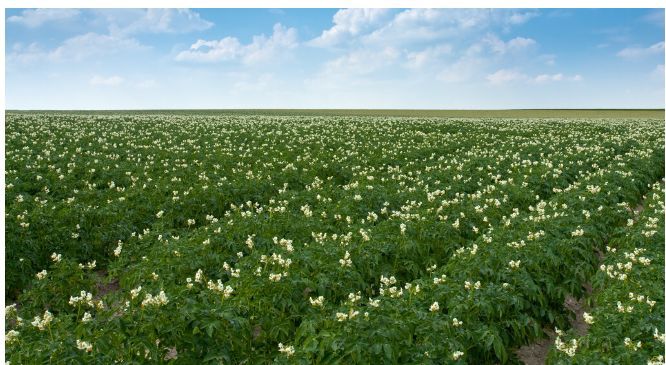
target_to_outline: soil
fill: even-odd
[[[541,339],[528,345],[525,345],[516,350],[515,353],[520,361],[526,365],[544,365],[547,355],[554,343],[556,337],[554,332],[545,329],[548,338]],[[570,323],[575,332],[579,336],[583,336],[587,334],[589,326],[584,320],[583,313],[589,310],[584,303],[582,298],[578,300],[571,296],[567,296],[564,302],[564,306],[574,315],[570,319]],[[642,200],[631,210],[635,215],[639,215],[644,209]],[[594,250],[599,262],[603,262],[605,256],[602,250]],[[593,289],[589,283],[582,284],[586,290],[588,297],[592,295]]]
[[[519,360],[526,365],[544,365],[547,355],[554,343],[556,336],[554,332],[548,329],[544,330],[548,337],[534,342],[528,345],[523,346],[516,350],[515,352]],[[587,309],[582,299],[578,300],[571,296],[567,296],[563,304],[571,313],[570,324],[578,336],[583,336],[587,333],[589,326],[584,320],[583,314]],[[584,286],[589,295],[592,289],[590,283],[585,283]]]
[[[107,294],[112,293],[120,289],[118,279],[114,278],[109,278],[107,270],[100,270],[96,272],[98,278],[95,283],[97,291],[96,300]]]

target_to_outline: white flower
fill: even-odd
[[[165,291],[160,291],[160,293],[156,296],[151,295],[153,294],[147,293],[145,297],[141,304],[142,307],[151,306],[156,306],[158,307],[167,304],[169,301],[167,297],[164,292]]]
[[[46,270],[42,270],[42,271],[37,273],[36,276],[36,277],[38,280],[42,280],[47,277],[47,272]]]
[[[85,312],[83,317],[81,321],[84,323],[88,322],[92,320],[92,317],[90,313],[89,312]]]
[[[452,359],[455,360],[457,360],[464,355],[464,352],[460,351],[455,351],[452,355]]]
[[[594,319],[593,316],[592,316],[586,312],[583,313],[584,321],[588,324],[592,324],[594,323]]]
[[[121,255],[123,244],[119,239],[117,247],[114,250],[114,255],[117,257]]]
[[[314,300],[311,296],[309,299],[310,302],[312,306],[317,306],[321,307],[323,306],[324,298],[323,296],[320,296],[315,299]]]
[[[52,252],[51,258],[53,262],[60,262],[62,258],[62,256],[61,254],[57,254],[54,252],[53,254]]]
[[[437,301],[433,303],[432,303],[430,307],[430,311],[433,312],[435,312],[439,310],[440,308],[438,303]]]
[[[19,332],[14,330],[11,330],[7,332],[5,336],[5,342],[6,344],[10,344],[17,341],[19,336]]]
[[[559,338],[562,334],[562,332],[556,329],[556,332],[558,335],[555,340],[555,346],[559,351],[563,352],[570,357],[572,357],[575,355],[577,347],[578,344],[576,339],[571,340],[569,343],[561,342],[563,341]]]
[[[41,331],[45,330],[46,327],[50,324],[54,317],[53,316],[47,309],[44,313],[43,318],[39,316],[34,317],[34,320],[30,323],[35,327],[36,327]]]
[[[601,191],[601,187],[592,185],[588,185],[586,188],[590,193],[595,194]]]
[[[80,350],[84,350],[87,352],[91,352],[93,347],[92,344],[81,340],[77,339],[77,348]]]
[[[637,351],[637,349],[642,347],[642,345],[641,341],[634,343],[630,338],[626,337],[624,340],[624,343],[626,347],[634,351]]]
[[[584,230],[579,227],[571,233],[572,237],[578,237],[583,235],[584,234]]]
[[[136,287],[138,288],[133,289],[130,291],[131,299],[132,299],[136,298],[139,294],[141,292],[142,288],[141,286]]]
[[[352,263],[352,261],[350,258],[350,253],[347,251],[346,250],[344,258],[339,260],[340,263],[342,267],[351,267]]]
[[[195,275],[195,282],[200,283],[202,281],[203,273],[201,269],[198,269]]]
[[[165,211],[161,210],[157,213],[156,214],[156,218],[162,218],[162,217],[164,213],[164,212]]]
[[[659,355],[647,361],[647,365],[664,365],[664,357],[663,355]]]
[[[400,232],[403,236],[405,234],[406,230],[406,225],[403,223],[401,223],[400,226]]]
[[[294,347],[292,346],[285,346],[281,343],[278,344],[279,352],[283,353],[288,357],[292,356],[295,352]]]
[[[256,235],[249,235],[245,242],[248,248],[251,249],[254,247],[254,243],[253,240],[255,236]]]
[[[458,327],[462,325],[463,323],[464,322],[460,321],[456,318],[455,317],[452,321],[452,323],[454,327]]]
[[[16,304],[12,304],[10,305],[5,307],[5,317],[6,319],[11,317],[12,316],[17,314],[16,308]]]
[[[275,282],[281,281],[282,275],[281,273],[274,274],[276,273],[270,273],[269,276],[269,280]]]

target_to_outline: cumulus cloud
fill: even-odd
[[[45,61],[80,61],[90,57],[115,54],[124,51],[136,51],[148,48],[140,44],[137,40],[129,38],[119,38],[114,36],[95,33],[91,32],[66,39],[60,46],[50,50],[46,50],[42,48],[36,42],[26,46],[20,43],[15,44],[12,48],[12,52],[8,55],[8,59],[13,62],[26,63]]]
[[[411,52],[407,54],[407,61],[406,66],[413,69],[417,69],[425,66],[426,65],[431,64],[441,58],[442,56],[451,54],[453,49],[451,45],[445,44],[426,48],[421,51]]]
[[[501,69],[485,77],[492,84],[502,84],[514,81],[527,79],[526,75],[515,70],[507,69]]]
[[[112,10],[106,9],[102,11],[96,13],[107,22],[110,33],[117,36],[126,36],[131,34],[144,33],[185,33],[197,31],[202,31],[210,28],[215,24],[204,19],[195,11],[188,9],[116,9]]]
[[[472,9],[409,9],[396,14],[390,21],[363,37],[364,41],[368,43],[391,43],[395,45],[402,43],[422,42],[458,36],[465,33],[483,30],[493,25],[499,25],[506,29],[511,26],[523,23],[537,15],[506,10]]]
[[[535,82],[539,82],[558,81],[562,81],[564,77],[562,73],[559,73],[555,74],[543,74],[537,75],[534,79]]]
[[[25,46],[23,43],[15,43],[12,47],[12,51],[8,54],[7,59],[8,63],[11,62],[28,63],[36,61],[42,59],[47,56],[48,53],[40,47],[38,43],[33,42]]]
[[[308,42],[309,45],[321,47],[326,47],[335,45],[341,42],[347,38],[355,36],[379,23],[389,13],[389,9],[341,9],[334,15],[333,20],[334,25],[330,29],[324,30],[320,36]]]
[[[48,50],[41,49],[36,42],[27,47],[17,43],[9,56],[11,60],[25,63],[42,60],[80,60],[93,56],[113,54],[126,50],[135,50],[148,48],[130,35],[141,33],[182,33],[205,30],[213,26],[212,22],[202,19],[199,13],[188,9],[93,9],[86,11],[86,19],[95,25],[108,28],[108,34],[102,34],[98,32],[90,32],[72,37],[67,39],[54,49]],[[6,21],[22,24],[29,27],[37,27],[47,22],[68,19],[78,16],[83,12],[75,9],[32,9],[23,11],[20,15],[10,16]]]
[[[540,74],[534,77],[533,81],[537,83],[557,82],[562,81],[582,81],[582,76],[578,74],[571,76],[566,76],[560,72],[555,74]]]
[[[665,48],[665,44],[663,41],[654,44],[648,47],[628,47],[623,49],[617,53],[618,56],[624,58],[628,59],[632,59],[641,58],[653,55],[659,55],[663,56]]]
[[[436,75],[436,79],[442,82],[449,83],[459,83],[466,82],[478,75],[478,74],[485,66],[486,61],[482,58],[477,57],[471,54],[469,54],[462,57],[452,64],[444,66]]]
[[[390,47],[385,48],[377,51],[373,50],[356,50],[330,61],[325,64],[323,73],[330,75],[350,74],[357,75],[361,75],[368,74],[391,64],[400,57],[400,52],[394,48]]]
[[[190,46],[190,49],[180,52],[176,57],[176,61],[212,62],[234,60],[238,59],[247,64],[260,62],[270,60],[275,56],[285,50],[294,48],[298,45],[297,36],[297,32],[295,28],[288,28],[278,23],[273,26],[273,34],[270,36],[263,35],[254,36],[251,43],[243,45],[236,37],[228,37],[218,40],[198,40]]]
[[[536,11],[529,11],[525,12],[514,12],[509,14],[508,17],[507,22],[510,24],[517,25],[525,23],[531,19],[538,16],[540,14]]]
[[[113,76],[105,77],[97,75],[94,75],[89,81],[90,85],[97,86],[118,86],[122,84],[125,80],[122,77],[118,76]]]
[[[137,50],[147,48],[140,44],[137,40],[121,38],[115,36],[92,33],[85,34],[73,37],[66,40],[60,46],[48,53],[48,58],[55,60],[81,60],[92,56],[113,54],[123,50]]]
[[[483,39],[483,43],[487,45],[494,52],[499,54],[503,54],[508,52],[517,51],[529,48],[536,45],[536,41],[530,38],[518,37],[511,39],[508,41],[503,41],[494,34],[489,34]]]
[[[10,16],[7,20],[8,23],[16,23],[31,28],[36,28],[46,23],[67,20],[77,17],[80,13],[80,11],[75,9],[27,9],[22,11],[20,15]]]
[[[533,77],[514,69],[501,69],[486,76],[487,81],[496,85],[513,82],[523,82],[541,84],[565,81],[574,81],[572,82],[582,81],[582,76],[578,74],[571,76],[564,75],[563,73],[543,74],[539,74]]]

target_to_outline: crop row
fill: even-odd
[[[8,243],[6,295],[16,297],[31,279],[29,274],[47,266],[51,252],[57,251],[79,261],[96,261],[104,267],[114,243],[155,224],[155,211],[165,210],[174,228],[189,228],[187,218],[202,223],[207,215],[221,217],[231,206],[251,201],[266,206],[281,188],[297,194],[288,210],[297,210],[308,203],[316,211],[323,199],[336,201],[332,217],[364,219],[364,214],[384,208],[396,210],[411,201],[436,209],[457,208],[467,216],[457,237],[442,237],[442,240],[455,241],[472,238],[490,224],[482,218],[493,214],[477,213],[475,205],[488,206],[484,194],[501,202],[501,212],[509,208],[523,209],[534,202],[537,195],[544,198],[576,178],[580,172],[604,165],[611,157],[636,144],[644,129],[652,128],[650,123],[627,131],[619,123],[593,124],[567,132],[568,124],[515,122],[495,125],[491,134],[487,120],[465,123],[422,121],[403,123],[399,120],[386,121],[378,127],[376,121],[351,119],[332,123],[328,120],[240,119],[175,118],[164,122],[149,118],[87,118],[9,115],[7,135],[7,238]],[[314,194],[298,194],[308,187],[326,191],[317,201]],[[445,213],[436,215],[453,222],[460,217]],[[599,144],[597,134],[604,133],[609,137]],[[358,141],[348,139],[350,128]],[[364,198],[362,202],[353,199],[359,194]]]
[[[473,121],[288,118],[243,118],[63,117],[29,115],[10,118],[8,125],[8,183],[8,272],[16,278],[13,289],[19,290],[17,310],[9,309],[8,355],[14,363],[122,362],[127,363],[182,361],[249,363],[287,362],[292,363],[425,363],[509,361],[512,348],[543,335],[544,326],[566,327],[566,312],[562,306],[565,294],[582,295],[582,285],[599,266],[594,253],[615,226],[628,218],[627,206],[635,204],[651,182],[663,176],[663,139],[657,122]]]
[[[589,332],[581,337],[571,332],[563,333],[558,336],[556,347],[550,355],[552,361],[560,363],[579,364],[602,363],[632,363],[663,364],[664,360],[664,194],[662,183],[655,183],[647,195],[642,212],[637,212],[638,216],[631,216],[614,234],[603,251],[605,257],[592,281],[594,292],[591,302],[592,308],[590,312],[584,314],[585,321],[589,324]]]

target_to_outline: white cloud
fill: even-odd
[[[12,48],[12,52],[8,54],[7,59],[8,63],[15,61],[21,63],[27,63],[36,61],[42,59],[47,56],[47,52],[42,49],[35,41],[26,46],[21,43],[15,43]]]
[[[525,22],[536,15],[536,13],[524,13],[512,12],[502,9],[409,9],[396,14],[393,19],[381,27],[364,36],[363,40],[368,43],[379,43],[396,45],[402,43],[409,44],[415,42],[423,42],[458,36],[464,33],[481,31],[494,25],[499,25],[506,29]]]
[[[505,69],[500,69],[494,73],[487,75],[486,79],[492,84],[501,84],[514,81],[523,80],[527,79],[526,75],[515,70]]]
[[[125,80],[122,77],[118,76],[113,76],[105,77],[97,75],[94,75],[89,81],[90,85],[97,86],[118,86],[122,84]]]
[[[176,60],[181,61],[191,61],[208,62],[229,60],[234,59],[240,55],[243,47],[239,40],[234,37],[226,37],[220,40],[205,41],[200,39],[190,46],[190,50],[180,52],[176,57]]]
[[[429,41],[442,38],[448,35],[455,35],[462,31],[485,23],[488,19],[489,14],[487,10],[477,9],[409,9],[399,13],[389,22],[384,26],[376,30],[364,37],[365,41],[371,43],[389,43],[393,44],[423,41]]]
[[[125,36],[138,33],[185,33],[197,31],[202,31],[211,28],[214,24],[211,22],[201,18],[200,14],[190,9],[118,9],[112,10],[107,9],[95,13],[107,23],[110,33],[117,36]]]
[[[407,61],[406,66],[413,69],[417,69],[432,63],[436,61],[443,56],[451,54],[453,47],[447,44],[439,45],[433,47],[429,47],[421,51],[415,52],[411,52],[407,54]]]
[[[26,9],[21,12],[21,15],[14,15],[7,18],[7,22],[20,24],[30,28],[36,28],[48,22],[54,22],[66,20],[76,17],[80,14],[80,11],[75,9]]]
[[[447,83],[460,83],[465,82],[475,77],[485,65],[485,60],[481,58],[468,54],[468,55],[462,57],[457,61],[444,67],[436,76],[437,80]],[[473,51],[468,53],[475,53]]]
[[[539,14],[538,12],[534,11],[529,11],[527,12],[522,12],[524,13],[517,12],[511,13],[508,17],[508,23],[510,24],[517,25],[525,23],[531,19],[538,16]]]
[[[255,63],[271,60],[277,55],[285,50],[294,48],[298,45],[296,28],[287,28],[278,23],[273,26],[273,34],[269,37],[264,35],[254,36],[251,43],[244,45],[235,37],[226,37],[220,40],[198,40],[187,50],[181,52],[176,56],[176,60],[181,61],[210,62],[222,61],[239,59],[246,64]]]
[[[543,74],[537,75],[534,79],[535,82],[539,83],[555,81],[561,81],[565,78],[564,77],[562,73],[559,73],[555,74]]]
[[[641,47],[628,47],[623,49],[616,54],[620,57],[630,59],[640,58],[653,55],[659,55],[663,56],[665,48],[665,43],[662,41],[645,48]]]
[[[94,9],[85,11],[91,27],[107,27],[110,34],[102,34],[95,32],[89,32],[66,39],[61,45],[49,51],[40,49],[38,45],[34,43],[27,47],[16,47],[9,56],[13,60],[25,63],[40,60],[80,60],[93,56],[113,54],[125,50],[135,50],[149,48],[142,45],[129,35],[139,33],[181,33],[204,30],[212,27],[213,23],[203,19],[197,12],[187,9]],[[71,18],[79,15],[81,11],[73,9],[36,9],[23,11],[20,15],[9,17],[7,22],[17,22],[33,28],[46,22]]]
[[[554,66],[556,63],[556,55],[550,54],[544,54],[539,56],[539,59],[543,61],[544,63],[545,64],[549,66]]]
[[[333,17],[334,26],[327,30],[324,30],[320,36],[310,41],[308,44],[313,46],[324,47],[332,46],[342,41],[346,38],[355,36],[361,32],[366,30],[374,25],[378,24],[389,13],[389,9],[340,9]]]
[[[391,64],[400,57],[400,52],[391,46],[379,51],[365,50],[356,50],[326,63],[323,73],[330,75],[361,75],[368,74],[387,66]]]
[[[94,33],[87,33],[66,39],[62,44],[54,49],[48,50],[44,50],[36,43],[32,43],[27,46],[18,43],[13,46],[12,52],[8,55],[8,59],[22,63],[26,63],[42,61],[80,61],[93,56],[109,55],[123,51],[131,50],[134,51],[146,49],[147,47],[140,44],[137,40],[130,38],[120,38],[113,36]]]
[[[512,69],[501,69],[494,73],[487,76],[486,79],[493,84],[499,84],[516,81],[522,81],[530,83],[542,84],[566,81],[578,82],[583,80],[582,76],[578,74],[572,76],[568,76],[562,73],[545,74],[539,74],[533,77]]]
[[[324,64],[323,68],[316,74],[312,77],[304,80],[304,84],[315,90],[328,89],[348,90],[358,87],[363,87],[378,88],[377,83],[384,82],[383,78],[375,77],[377,73],[386,71],[398,63],[401,58],[402,54],[399,50],[391,47],[387,47],[383,49],[360,49],[351,51]]]
[[[503,54],[509,52],[522,50],[536,45],[536,41],[530,38],[518,37],[512,39],[506,42],[503,41],[493,34],[489,34],[483,39],[483,43],[489,46],[492,51],[499,54]]]
[[[88,33],[70,38],[64,41],[62,45],[48,53],[48,58],[56,60],[81,60],[92,56],[112,54],[124,50],[134,50],[143,49],[146,47],[141,45],[134,39],[128,39],[94,33]]]
[[[577,82],[583,80],[582,76],[578,74],[571,76],[567,76],[561,73],[557,73],[555,74],[540,74],[534,77],[531,81],[538,83],[561,82],[559,81],[572,81]]]
[[[664,64],[660,64],[656,66],[652,73],[652,74],[656,79],[661,81],[662,82],[664,81],[665,73]]]

